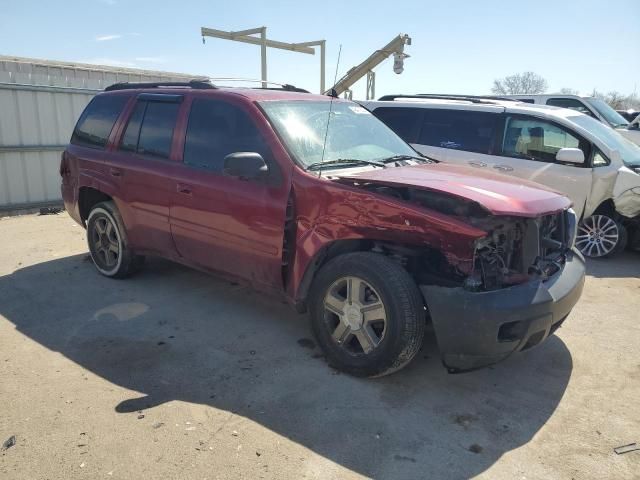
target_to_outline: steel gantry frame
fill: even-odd
[[[296,43],[289,43],[267,39],[267,26],[237,31],[226,31],[204,27],[201,28],[201,33],[204,44],[206,37],[211,37],[257,45],[261,46],[261,79],[263,88],[267,88],[267,48],[273,48],[292,51],[300,53],[315,55],[316,51],[315,47],[320,47],[320,93],[324,93],[325,89],[325,58],[326,40],[322,40]]]

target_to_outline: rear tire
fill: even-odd
[[[320,270],[312,285],[309,300],[312,327],[315,337],[326,356],[330,365],[353,376],[370,377],[388,375],[406,366],[421,348],[425,327],[425,310],[422,296],[413,279],[398,263],[382,255],[368,252],[357,252],[341,255],[331,260]]]
[[[144,262],[144,257],[137,255],[130,249],[124,224],[115,204],[111,201],[97,203],[90,212],[87,222],[87,238],[90,255],[97,270],[104,276],[117,279],[126,278],[140,269]]]

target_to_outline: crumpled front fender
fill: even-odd
[[[613,191],[613,199],[617,212],[624,217],[633,218],[640,215],[640,176],[626,167],[621,167],[619,171]]]

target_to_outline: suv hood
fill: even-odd
[[[409,187],[445,193],[476,202],[495,215],[505,215],[531,218],[564,210],[572,205],[567,197],[536,183],[496,173],[482,171],[469,167],[441,163],[424,165],[399,167],[363,171],[349,175],[340,175],[336,177],[359,182],[373,183],[396,187]]]

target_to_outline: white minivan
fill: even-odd
[[[589,116],[570,109],[475,97],[396,96],[384,101],[360,102],[422,154],[440,161],[469,165],[480,170],[491,170],[535,181],[565,194],[573,201],[574,209],[581,220],[576,245],[584,255],[591,257],[609,256],[625,248],[629,239],[635,248],[640,246],[640,147],[622,137],[613,129]]]
[[[603,100],[595,97],[586,96],[555,94],[546,94],[526,95],[507,95],[500,97],[512,99],[527,103],[553,106],[572,109],[590,116],[615,129],[621,134],[636,144],[640,145],[640,129],[636,123],[632,123],[628,121]]]

